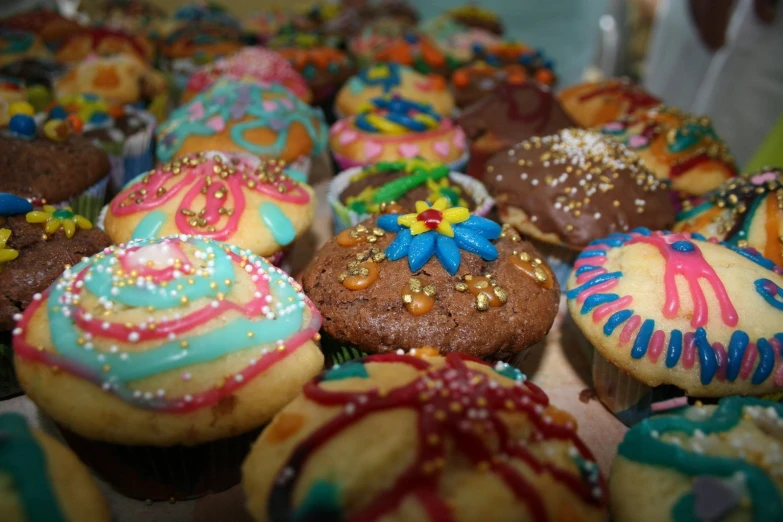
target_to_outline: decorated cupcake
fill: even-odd
[[[27,90],[23,82],[17,79],[8,77],[0,76],[0,126],[7,126],[9,122],[10,118],[9,110],[12,105],[18,103],[27,103]]]
[[[264,85],[222,80],[171,113],[169,120],[162,124],[158,131],[157,158],[164,162],[189,153],[217,150],[228,152],[245,152],[261,157],[270,157],[289,161],[320,154],[326,146],[327,131],[322,112],[307,105],[286,88],[280,85]]]
[[[125,184],[140,174],[152,169],[154,161],[154,134],[157,123],[152,113],[126,105],[111,105],[95,95],[84,94],[60,99],[45,115],[38,115],[46,121],[68,119],[75,131],[81,134],[109,155],[111,166],[109,185],[111,194],[118,192]]]
[[[674,222],[674,214],[667,187],[645,168],[637,156],[622,145],[596,132],[573,129],[567,129],[550,136],[526,140],[505,151],[499,152],[488,161],[484,180],[491,195],[496,199],[500,219],[536,241],[549,256],[561,282],[565,281],[576,253],[588,246],[590,242],[616,232],[623,233],[637,227],[665,229]]]
[[[312,100],[312,93],[306,81],[286,59],[276,52],[258,47],[245,47],[239,52],[198,68],[188,79],[180,101],[184,103],[189,101],[196,95],[208,89],[218,80],[223,79],[262,84],[266,86],[270,84],[279,84],[285,87],[307,104]]]
[[[330,131],[330,147],[337,162],[343,169],[384,161],[417,158],[444,163],[454,170],[460,170],[467,160],[467,148],[464,132],[448,118],[442,118],[430,106],[396,96],[388,96],[373,99],[360,114],[339,121],[333,125]]]
[[[488,195],[485,187],[475,179],[453,171],[443,164],[415,159],[405,159],[349,169],[341,173],[330,183],[327,198],[333,214],[333,221],[336,233],[354,226],[376,214],[413,212],[416,201],[426,201],[431,204],[444,196],[452,206],[462,206],[484,218],[493,207],[494,201]]]
[[[783,266],[783,233],[780,226],[783,221],[783,170],[779,168],[766,168],[758,172],[733,178],[708,194],[701,200],[691,203],[686,202],[685,207],[677,216],[676,231],[695,232],[743,247],[752,247],[779,266]]]
[[[551,87],[556,83],[557,79],[554,73],[554,61],[547,57],[541,49],[535,49],[522,43],[513,41],[506,41],[483,45],[478,45],[473,48],[473,61],[478,62],[484,62],[489,65],[500,68],[515,65],[523,67],[527,77],[534,81]]]
[[[40,9],[34,9],[22,12],[2,20],[2,26],[11,29],[32,33],[51,48],[56,48],[73,35],[79,33],[85,29],[82,25],[71,19],[64,17],[54,10]]]
[[[553,322],[559,304],[559,289],[551,271],[535,249],[513,231],[485,218],[473,215],[464,207],[451,207],[443,196],[431,205],[422,201],[416,203],[415,212],[408,214],[386,214],[346,230],[329,240],[307,267],[303,277],[303,289],[324,314],[324,336],[322,348],[333,363],[361,353],[382,353],[431,346],[443,353],[459,352],[491,360],[510,360],[545,336]]]
[[[778,520],[783,518],[783,493],[780,481],[783,470],[780,431],[783,427],[783,406],[776,402],[735,396],[722,399],[715,405],[696,404],[641,422],[628,432],[618,449],[618,455],[613,463],[610,483],[612,519],[618,522],[674,522],[680,520]]]
[[[291,22],[293,14],[281,9],[276,9],[272,8],[259,11],[246,18],[241,21],[243,30],[254,37],[260,43],[265,43],[281,31],[285,26]]]
[[[471,28],[481,29],[500,36],[505,31],[502,22],[496,13],[490,10],[475,4],[467,4],[447,11],[447,15],[457,22]]]
[[[4,84],[2,98],[9,103],[16,101],[27,101],[33,106],[36,112],[44,110],[52,101],[53,86],[57,78],[64,74],[66,66],[50,60],[34,58],[28,58],[12,62],[0,68],[0,76]],[[9,98],[8,94],[13,94],[13,99]]]
[[[105,228],[115,243],[124,243],[131,239],[161,237],[177,234],[196,235],[230,243],[264,256],[274,255],[308,230],[315,214],[316,200],[313,190],[308,186],[294,181],[287,176],[284,162],[275,160],[262,161],[254,156],[238,153],[209,152],[183,156],[161,166],[133,182],[112,200],[105,218]]]
[[[429,104],[435,112],[443,116],[450,116],[454,109],[454,99],[442,77],[437,75],[425,76],[408,67],[391,64],[377,64],[364,69],[347,81],[338,93],[335,102],[335,113],[340,117],[348,117],[357,114],[362,107],[375,98],[388,95],[398,95],[406,99],[416,102]]]
[[[340,50],[325,46],[317,46],[308,48],[298,48],[294,47],[280,48],[279,53],[291,63],[304,78],[313,94],[313,103],[321,105],[331,101],[338,90],[355,72],[355,68],[351,59],[347,54]]]
[[[101,26],[134,34],[148,34],[166,18],[167,14],[161,7],[149,0],[107,0],[102,3],[96,18],[98,19]]]
[[[14,334],[15,364],[21,385],[32,401],[57,422],[67,442],[81,458],[118,491],[130,498],[160,500],[191,498],[231,487],[239,480],[239,465],[259,431],[322,367],[323,357],[313,340],[321,323],[319,314],[290,277],[251,252],[205,238],[184,236],[139,240],[107,249],[71,268],[26,310]]]
[[[68,63],[79,63],[91,55],[108,56],[119,54],[132,54],[146,62],[151,63],[155,57],[155,46],[144,34],[128,34],[120,31],[99,27],[82,31],[72,36],[57,50],[55,57],[59,62]]]
[[[498,86],[508,84],[520,84],[534,80],[545,85],[551,85],[555,78],[551,75],[541,79],[549,81],[539,81],[535,79],[543,76],[534,71],[531,76],[530,69],[520,64],[510,64],[498,67],[489,65],[486,61],[479,61],[459,68],[452,73],[450,80],[450,87],[454,95],[457,106],[461,108],[466,108],[492,93]]]
[[[562,90],[558,94],[560,101],[567,112],[580,126],[590,128],[599,126],[614,121],[643,109],[649,109],[658,105],[662,102],[645,91],[639,86],[624,79],[611,79],[601,82],[589,82],[572,86]]]
[[[352,40],[348,47],[352,53],[357,56],[361,63],[393,63],[410,67],[424,74],[439,74],[445,76],[459,64],[444,53],[440,49],[430,37],[423,33],[409,31],[402,35],[388,38],[380,38],[373,34]]]
[[[616,121],[604,124],[601,128],[602,132],[619,140],[638,154],[646,166],[659,178],[669,180],[673,189],[685,196],[699,196],[721,184],[725,180],[736,175],[736,166],[726,144],[718,137],[708,117],[692,115],[671,107],[660,106],[643,111],[639,111]]]
[[[456,120],[465,132],[470,142],[470,158],[467,168],[468,175],[484,180],[486,163],[491,156],[520,142],[536,136],[545,136],[573,126],[573,122],[564,111],[551,91],[546,87],[534,82],[517,83],[515,78],[511,77],[504,83],[498,86],[488,95],[466,108]]]
[[[5,192],[28,198],[40,204],[45,203],[58,207],[69,206],[77,213],[94,220],[103,205],[110,172],[110,164],[106,153],[91,144],[88,139],[74,132],[72,123],[64,119],[51,120],[39,126],[32,116],[33,110],[29,104],[21,104],[13,108],[8,129],[0,134],[0,192]]]
[[[498,44],[502,41],[498,36],[482,29],[469,28],[455,22],[450,18],[444,16],[422,26],[422,32],[431,36],[438,47],[453,64],[464,64],[474,60],[475,50]]]
[[[42,292],[62,273],[66,266],[70,266],[110,245],[111,241],[105,233],[93,227],[91,222],[67,207],[59,209],[46,205],[34,208],[28,200],[5,192],[0,192],[0,398],[18,393],[19,389],[12,370],[10,346],[10,333],[14,327],[17,316],[33,301],[36,294]]]
[[[41,39],[35,34],[31,32],[21,30],[13,29],[4,26],[0,28],[0,66],[19,60],[27,58],[35,58],[42,59],[49,58],[51,55]]]
[[[683,395],[696,398],[735,395],[764,395],[783,391],[783,373],[779,354],[783,340],[783,270],[754,251],[707,239],[698,234],[651,232],[646,229],[637,229],[628,233],[617,233],[591,243],[577,258],[574,271],[568,281],[568,307],[574,322],[594,348],[593,369],[594,386],[599,399],[624,422],[630,425],[651,414],[659,401]]]
[[[551,520],[595,522],[606,520],[607,491],[595,458],[577,434],[575,418],[550,404],[547,395],[516,369],[502,363],[491,366],[455,353],[446,357],[395,355],[373,356],[332,369],[306,385],[302,393],[277,416],[254,445],[243,467],[243,484],[248,510],[256,521],[319,520],[413,522],[448,521],[461,522]]]
[[[107,503],[89,472],[73,453],[52,437],[30,426],[24,417],[16,413],[2,413],[0,417],[0,436],[2,440],[0,447],[0,471],[4,479],[4,486],[0,493],[0,518],[6,522],[49,521],[75,522],[88,520],[98,522],[109,522],[111,518]]]

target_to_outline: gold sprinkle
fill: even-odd
[[[489,297],[485,293],[481,293],[476,296],[476,307],[478,311],[487,311],[489,307]]]

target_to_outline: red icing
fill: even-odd
[[[640,109],[655,106],[660,104],[660,100],[652,96],[633,84],[621,82],[611,82],[580,96],[579,101],[587,101],[595,97],[604,96],[616,97],[627,102],[628,106],[624,113],[630,114]]]
[[[683,354],[682,358],[682,362],[683,368],[687,370],[692,368],[695,362],[696,357],[696,353],[695,340],[693,332],[687,332],[684,337]]]
[[[723,382],[726,378],[727,362],[728,360],[727,353],[723,345],[723,344],[717,342],[712,345],[715,355],[717,362],[718,369],[716,373],[716,377],[719,381]]]
[[[637,315],[633,315],[624,325],[619,337],[619,342],[620,346],[627,344],[631,339],[636,330],[638,329],[641,323],[641,318]]]
[[[663,349],[665,337],[665,333],[661,330],[656,330],[653,334],[650,341],[648,352],[648,356],[652,363],[656,363]]]
[[[741,378],[745,380],[749,377],[754,367],[757,354],[757,348],[755,343],[749,343],[745,351],[741,365],[740,374]]]
[[[438,225],[442,222],[443,218],[442,212],[434,208],[430,208],[418,214],[417,221],[423,222],[428,229],[433,230],[437,229]]]

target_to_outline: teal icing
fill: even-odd
[[[352,378],[368,378],[369,375],[363,363],[355,361],[347,361],[349,362],[334,366],[324,374],[323,381],[334,381]]]
[[[259,213],[262,220],[271,233],[276,242],[283,246],[289,245],[296,237],[296,231],[290,220],[276,204],[269,202],[263,202],[259,207]]]
[[[11,477],[12,487],[17,493],[28,521],[65,522],[65,518],[62,513],[47,470],[47,460],[44,452],[30,430],[24,417],[16,413],[0,414],[0,472]]]
[[[285,171],[286,175],[293,180],[300,183],[307,183],[308,177],[306,173],[300,170],[291,168],[287,168]]]
[[[148,214],[138,223],[133,232],[132,239],[150,239],[159,237],[159,233],[162,227],[165,223],[167,219],[166,213],[161,210],[154,210]]]
[[[741,421],[744,407],[751,406],[774,408],[779,416],[783,417],[783,405],[755,398],[734,396],[721,399],[717,408],[708,419],[701,421],[691,420],[681,415],[665,415],[646,419],[629,430],[618,449],[618,454],[629,460],[652,466],[671,468],[690,477],[705,475],[729,478],[739,471],[744,474],[752,505],[753,522],[777,522],[783,512],[783,498],[774,481],[760,468],[741,459],[692,453],[678,446],[664,442],[660,437],[667,433],[681,433],[691,437],[697,429],[707,435],[731,430]],[[677,522],[698,522],[693,509],[693,503],[686,496],[677,501],[672,512],[673,519]]]
[[[507,378],[517,381],[522,382],[526,380],[526,377],[522,371],[515,367],[506,363],[502,362],[497,362],[493,367],[494,371],[500,375]]]
[[[731,238],[726,241],[737,245],[738,241],[747,239],[754,219],[745,219],[739,231]],[[766,201],[766,194],[761,196],[757,197],[751,202],[747,215],[750,216],[754,216],[762,202]]]
[[[669,143],[668,148],[670,151],[675,153],[687,150],[695,145],[705,137],[712,137],[718,139],[711,126],[706,126],[695,123],[688,123],[677,129],[674,139]]]
[[[312,514],[330,520],[342,520],[342,510],[339,500],[339,487],[333,482],[321,479],[316,479],[310,487],[305,497],[300,505],[296,510],[294,514],[294,520],[312,520]]]
[[[362,92],[365,87],[365,83],[359,77],[355,76],[348,80],[347,85],[351,93],[352,94],[356,95]]]
[[[48,313],[52,342],[61,356],[99,375],[121,396],[132,393],[126,386],[129,381],[146,378],[188,366],[212,361],[228,354],[273,343],[291,337],[302,328],[304,302],[303,297],[290,283],[286,275],[274,269],[259,256],[251,255],[247,260],[262,267],[269,277],[269,290],[274,302],[287,304],[286,310],[274,309],[275,318],[267,320],[240,316],[203,334],[189,337],[183,336],[147,351],[124,353],[116,353],[85,349],[79,341],[83,334],[75,325],[69,314],[65,315],[57,304],[65,301],[69,281],[62,278],[51,288]],[[69,273],[75,274],[88,267],[85,285],[90,292],[124,305],[162,309],[177,306],[182,295],[191,300],[202,298],[217,299],[218,293],[226,293],[229,285],[225,281],[235,282],[234,264],[223,248],[228,247],[238,255],[245,255],[246,251],[217,242],[191,237],[187,241],[203,252],[214,253],[214,272],[208,276],[193,277],[193,284],[185,284],[182,291],[173,296],[159,285],[128,285],[121,287],[112,287],[112,275],[109,270],[114,254],[81,261]],[[128,244],[129,248],[157,244],[161,240],[139,240]],[[187,341],[188,349],[181,347],[181,341]],[[209,285],[214,281],[214,288]]]
[[[0,31],[0,39],[5,40],[5,45],[0,46],[0,54],[14,54],[26,52],[31,48],[34,42],[34,35],[30,32],[18,30],[1,28]]]
[[[713,203],[710,201],[706,201],[695,206],[688,210],[684,210],[678,213],[676,217],[676,221],[682,221],[690,219],[697,216],[703,212],[713,207]]]

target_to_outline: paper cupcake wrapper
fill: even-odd
[[[10,336],[7,331],[0,334],[0,400],[8,399],[23,394],[16,377],[13,361],[13,353]]]
[[[528,236],[524,237],[531,242],[542,255],[550,267],[562,290],[566,288],[567,281],[573,269],[574,262],[580,253],[559,245],[553,245]]]
[[[369,161],[363,162],[354,160],[338,153],[332,151],[332,155],[340,170],[345,170],[356,167],[360,167],[374,164],[376,161]],[[464,154],[457,160],[451,163],[446,163],[450,170],[459,172],[463,170],[469,159],[469,152],[466,150]]]
[[[372,214],[360,214],[350,209],[340,201],[340,196],[350,183],[351,178],[360,172],[363,167],[353,167],[342,172],[332,179],[327,190],[327,201],[332,212],[334,233],[337,234],[346,229],[353,227],[372,216]],[[474,200],[477,204],[474,213],[479,216],[486,217],[494,206],[495,200],[489,195],[485,186],[477,180],[461,173],[452,171],[449,175],[450,180],[464,189]]]
[[[193,446],[174,446],[168,447],[146,446],[130,446],[89,440],[63,427],[58,426],[65,440],[79,458],[117,491],[128,497],[141,500],[187,500],[226,490],[239,483],[241,476],[241,464],[249,452],[252,444],[261,432],[262,427],[247,433],[230,438]]]
[[[154,165],[154,138],[157,122],[155,118],[150,112],[128,109],[136,116],[143,120],[146,125],[145,129],[127,138],[124,144],[122,156],[109,155],[112,168],[110,175],[110,189],[112,194],[118,193],[130,180],[143,173],[153,169]]]
[[[108,184],[110,177],[107,175],[92,186],[79,195],[67,201],[53,204],[52,205],[57,208],[70,207],[74,213],[81,215],[94,223],[97,219],[105,202]]]

